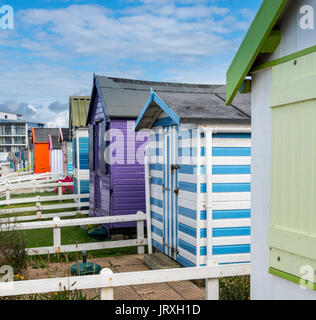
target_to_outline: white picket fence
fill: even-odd
[[[60,217],[55,216],[53,220],[51,221],[28,222],[16,224],[10,224],[6,223],[0,224],[0,231],[7,231],[11,230],[15,227],[20,230],[53,229],[53,246],[34,248],[28,248],[26,252],[30,255],[50,254],[66,252],[76,252],[84,250],[96,250],[138,246],[138,254],[143,254],[145,251],[144,247],[147,243],[147,239],[144,238],[144,222],[146,219],[146,215],[141,212],[136,213],[138,214],[130,215],[99,217],[61,220]],[[116,241],[107,241],[91,243],[68,245],[61,245],[61,228],[64,227],[75,226],[94,225],[129,222],[133,222],[137,221],[137,239],[122,240]]]
[[[206,279],[206,300],[219,300],[219,278],[224,277],[250,275],[250,264],[219,265],[210,263],[210,266],[190,268],[180,268],[160,270],[155,270],[135,272],[117,273],[113,273],[109,268],[102,269],[99,275],[82,276],[33,280],[0,283],[0,296],[10,296],[34,294],[48,293],[53,292],[93,289],[100,289],[100,300],[114,300],[113,289],[116,287],[171,282],[191,280]]]
[[[6,175],[0,178],[0,186],[4,186],[19,183],[27,182],[31,183],[35,183],[36,181],[47,182],[51,182],[56,181],[56,180],[65,178],[65,177],[64,173],[50,173],[50,172],[38,174],[31,174],[28,172],[22,172],[20,173],[14,173]]]
[[[58,195],[48,196],[39,196],[27,198],[19,198],[11,199],[0,201],[0,206],[13,205],[21,205],[21,207],[18,207],[6,209],[0,209],[0,218],[11,214],[22,214],[28,212],[36,212],[36,215],[21,216],[8,218],[1,218],[0,223],[12,222],[16,222],[46,219],[56,217],[68,217],[75,216],[79,213],[85,215],[89,214],[89,210],[85,209],[85,208],[89,207],[89,202],[82,202],[81,199],[89,198],[89,194],[71,194],[63,195],[62,192],[63,183],[61,183],[56,185],[59,189]],[[42,213],[43,211],[52,210],[59,210],[62,209],[74,209],[74,211],[70,211],[55,213],[47,214],[49,213]],[[65,200],[75,200],[74,202],[68,203],[49,204],[48,202],[64,201]],[[35,206],[28,206],[26,207],[22,205],[28,204],[32,204],[35,203]],[[68,183],[64,184],[68,186]]]

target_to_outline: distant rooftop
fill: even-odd
[[[72,129],[73,127],[78,128],[82,128],[86,127],[86,122],[90,101],[90,96],[71,96],[69,99],[69,128]]]

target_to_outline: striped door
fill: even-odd
[[[176,159],[177,131],[175,126],[172,126],[164,128],[163,147],[163,183],[162,187],[163,193],[163,240],[164,252],[169,256],[175,259],[177,258],[177,214],[178,208],[177,204],[178,172],[176,165]]]

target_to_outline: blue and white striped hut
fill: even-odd
[[[149,98],[135,124],[135,130],[151,129],[150,142],[147,152],[150,171],[149,175],[150,185],[147,194],[147,210],[151,216],[153,247],[173,258],[184,266],[202,266],[211,261],[219,263],[241,263],[250,261],[250,253],[251,195],[250,190],[251,168],[251,121],[250,94],[239,95],[234,101],[234,105],[225,106],[225,85],[200,85],[176,84],[175,87],[170,86],[169,92],[161,92],[152,90]]]

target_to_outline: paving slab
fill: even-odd
[[[179,282],[159,283],[120,287],[114,288],[114,299],[117,300],[198,300],[205,299],[205,294],[204,290],[198,287],[192,281],[177,281]],[[127,256],[121,256],[101,258],[92,259],[88,259],[88,261],[94,262],[105,268],[109,268],[116,273],[142,271],[146,271],[151,269],[144,263],[145,255],[129,255]],[[37,269],[29,267],[26,274],[25,279],[39,279],[55,277],[65,277],[70,276],[70,266],[74,264],[74,262],[70,263],[52,263],[47,266],[47,268]],[[92,289],[84,291],[88,298],[94,298],[99,295],[99,289]]]

